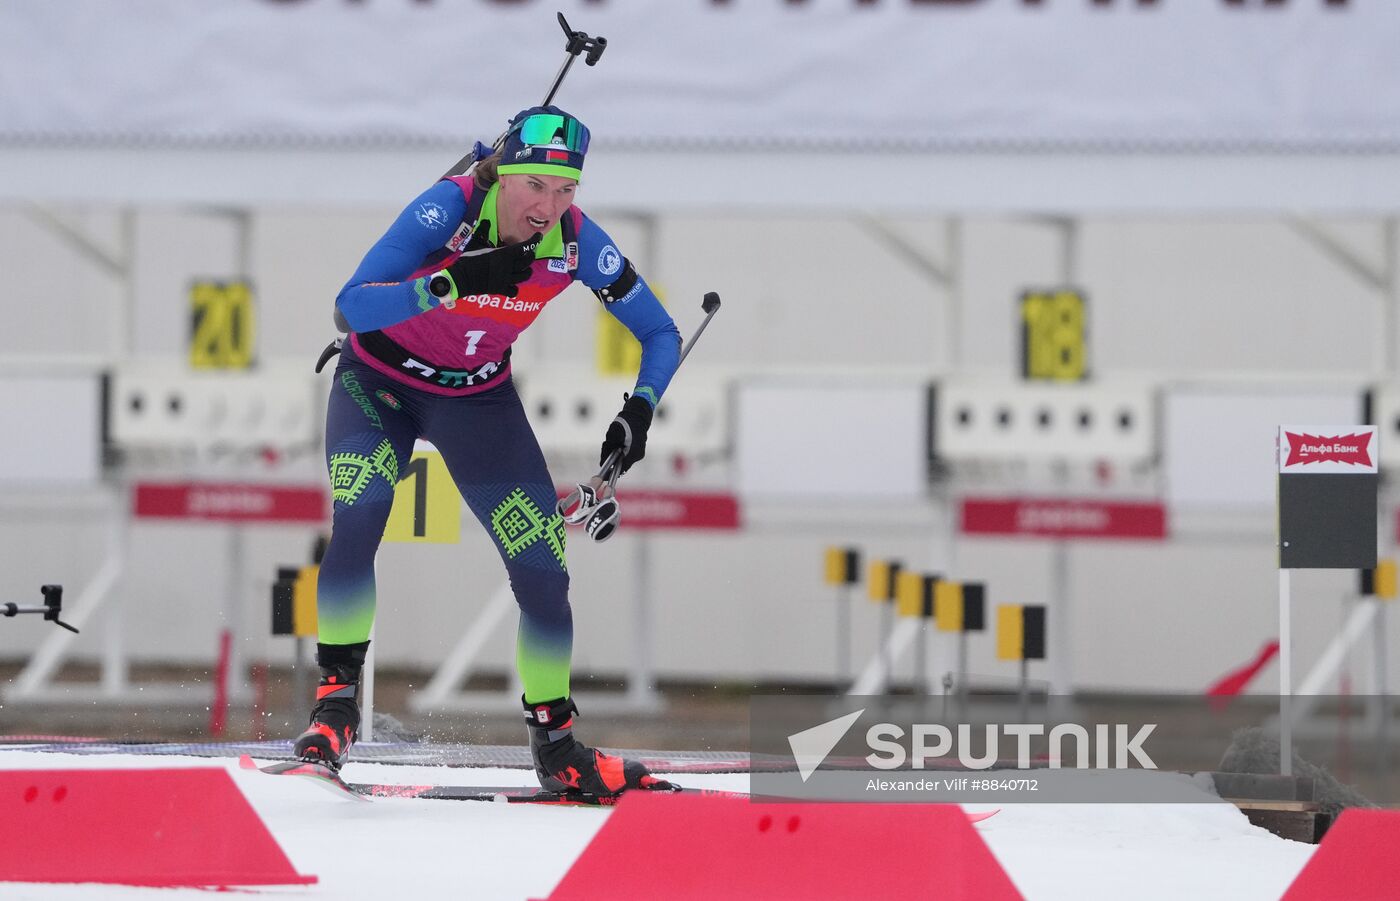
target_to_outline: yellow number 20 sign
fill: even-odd
[[[190,287],[191,317],[190,364],[195,369],[246,369],[252,365],[255,333],[255,321],[252,289],[246,282],[196,282]]]
[[[395,498],[384,536],[384,541],[414,543],[458,543],[460,536],[461,500],[440,453],[430,443],[419,441],[395,492]]]

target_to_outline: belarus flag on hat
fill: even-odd
[[[545,162],[550,163],[569,163],[569,154],[565,151],[547,150],[545,156]]]

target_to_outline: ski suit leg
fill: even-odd
[[[434,398],[423,435],[438,448],[461,494],[493,540],[505,566],[521,614],[517,640],[517,666],[528,701],[544,701],[568,696],[573,630],[568,591],[564,522],[555,509],[556,493],[543,456],[512,382],[466,398]]]
[[[376,607],[374,561],[392,505],[396,483],[405,470],[417,432],[415,395],[419,393],[398,386],[357,361],[343,356],[335,374],[328,405],[326,429],[327,466],[334,500],[332,534],[320,567],[317,590],[319,643],[326,645],[347,645],[368,641]]]

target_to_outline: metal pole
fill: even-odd
[[[373,740],[374,688],[375,653],[374,640],[376,629],[372,623],[369,638],[370,642],[361,674],[361,724],[359,735],[361,741],[368,742]],[[372,564],[375,586],[382,584],[378,578],[377,554]]]
[[[113,361],[119,369],[135,355],[137,328],[137,301],[135,279],[136,214],[133,207],[122,207],[118,223],[120,264],[119,287],[114,315],[117,320],[110,332]],[[101,678],[103,691],[114,698],[127,689],[129,673],[124,646],[123,622],[124,592],[118,587],[111,596],[105,618],[106,634],[103,641],[104,655]],[[111,531],[112,555],[124,564],[129,555],[130,497],[125,478],[119,475],[115,495],[114,524]]]
[[[119,696],[127,689],[129,680],[129,668],[125,650],[124,609],[124,593],[120,589],[112,591],[105,615],[101,680],[103,693],[114,698]],[[128,554],[129,516],[129,494],[118,491],[116,497],[109,535],[110,548],[108,556],[124,561]]]
[[[881,662],[883,671],[881,683],[880,694],[888,694],[891,690],[893,679],[892,665],[893,661],[890,648],[892,629],[892,607],[893,601],[885,600],[882,604],[881,627]]]
[[[836,627],[837,683],[838,691],[847,689],[851,681],[850,588],[844,584],[837,593]]]
[[[1022,723],[1028,722],[1029,712],[1029,693],[1028,662],[1023,656],[1019,662],[1019,687],[1018,692],[1019,718]]]
[[[923,687],[923,694],[930,695],[934,693],[934,681],[930,672],[931,667],[926,663],[921,671],[921,676]],[[933,642],[936,637],[927,620],[925,620],[923,638],[924,642],[931,647]],[[931,650],[928,656],[935,656]]]
[[[375,648],[373,639],[375,630],[371,628],[370,643],[362,670],[361,701],[361,726],[359,732],[359,740],[366,742],[373,742]]]
[[[1372,704],[1375,718],[1376,772],[1384,780],[1388,771],[1387,729],[1390,712],[1387,672],[1388,664],[1385,601],[1373,599],[1377,607],[1372,625],[1373,645],[1373,666],[1374,676],[1372,688],[1373,693]]]
[[[307,651],[308,639],[298,635],[294,640],[294,655],[292,675],[292,692],[294,699],[292,710],[295,722],[309,720],[310,702],[314,692],[311,672],[316,663],[308,657]]]
[[[921,616],[918,619],[918,633],[915,651],[915,670],[913,682],[914,690],[920,694],[925,695],[931,694],[930,688],[927,683],[928,659],[928,628],[927,619]]]
[[[1068,543],[1062,539],[1053,543],[1051,588],[1053,593],[1053,606],[1048,614],[1053,620],[1053,629],[1050,629],[1053,648],[1050,664],[1051,676],[1051,694],[1068,695],[1073,691],[1072,655],[1072,635],[1073,623],[1069,585]]]
[[[957,692],[960,709],[965,717],[968,701],[968,633],[960,630],[957,637]]]
[[[244,602],[243,580],[245,571],[245,526],[235,524],[228,526],[228,572],[224,612],[224,626],[230,631],[231,637],[228,661],[228,696],[230,703],[242,703],[248,700],[249,696],[243,665],[241,616]]]
[[[651,661],[652,627],[649,597],[651,563],[650,537],[644,532],[637,536],[635,562],[633,634],[633,651],[627,690],[627,699],[630,707],[638,711],[653,710],[659,705],[655,690]]]
[[[1279,608],[1280,716],[1280,773],[1284,776],[1292,776],[1292,768],[1291,675],[1290,570],[1281,568],[1279,572]]]

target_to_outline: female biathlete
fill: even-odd
[[[480,161],[471,175],[446,177],[414,199],[369,251],[336,300],[337,312],[348,330],[328,403],[326,455],[334,503],[332,535],[320,567],[317,595],[319,624],[317,655],[322,674],[309,726],[294,743],[297,756],[338,768],[346,759],[360,726],[359,683],[376,607],[374,563],[399,479],[419,436],[435,444],[464,500],[489,533],[505,565],[520,612],[516,659],[535,770],[545,790],[613,795],[630,788],[668,788],[637,762],[606,755],[579,742],[573,734],[575,706],[569,694],[572,629],[563,521],[556,511],[556,489],[511,379],[510,346],[556,296],[575,280],[583,281],[642,344],[637,385],[607,430],[599,461],[620,449],[623,471],[642,458],[653,411],[678,366],[680,337],[675,324],[631,263],[604,231],[573,204],[590,136],[579,120],[554,106],[529,108],[513,117],[502,149]]]

